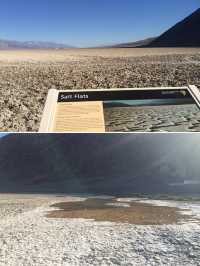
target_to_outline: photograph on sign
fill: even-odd
[[[193,98],[192,98],[163,99],[141,100],[126,100],[104,101],[103,105],[104,107],[104,112],[106,131],[108,132],[131,131],[183,131],[194,130],[199,129],[200,123],[195,121],[197,118],[200,119],[200,110],[196,104]]]

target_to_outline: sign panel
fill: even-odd
[[[54,90],[50,90],[46,104],[40,130],[42,132],[185,132],[189,132],[200,131],[200,106],[199,102],[200,96],[199,90],[193,85],[188,87],[172,88],[152,88],[130,89],[90,90],[60,91]]]

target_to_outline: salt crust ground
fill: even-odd
[[[49,219],[44,217],[49,208],[50,204],[62,201],[64,200],[50,198],[42,201],[40,208],[36,205],[31,209],[31,200],[28,204],[30,208],[22,207],[20,212],[16,207],[16,212],[12,208],[12,212],[2,215],[2,209],[10,208],[11,202],[6,208],[4,200],[4,205],[0,207],[0,265],[24,266],[33,265],[94,265],[178,265],[185,266],[200,265],[200,225],[193,222],[189,224],[162,226],[139,226],[106,222],[97,222],[89,220],[79,219]]]
[[[0,131],[38,131],[48,90],[52,88],[57,89],[88,89],[142,87],[175,86],[184,86],[188,84],[194,84],[200,88],[200,49],[170,49],[76,49],[62,50],[57,51],[45,50],[40,51],[36,50],[20,51],[0,51]]]

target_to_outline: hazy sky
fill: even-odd
[[[200,5],[199,0],[173,0],[168,1],[154,0],[74,0],[1,0],[0,7],[0,39],[29,40],[36,40],[60,42],[76,46],[90,46],[104,44],[132,41],[158,35],[197,9]]]

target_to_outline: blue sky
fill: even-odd
[[[54,41],[83,47],[99,45],[132,41],[158,35],[180,20],[190,14],[200,6],[199,0],[171,0],[167,1],[159,0],[1,0],[0,7],[0,39],[11,39],[24,41],[29,40]]]

